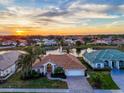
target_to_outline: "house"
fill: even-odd
[[[54,39],[50,40],[48,39],[44,39],[42,40],[44,45],[49,46],[57,45],[57,43]]]
[[[98,39],[94,41],[93,44],[109,44],[108,41],[107,41],[103,39]]]
[[[18,59],[19,55],[21,55],[21,53],[17,51],[3,51],[1,52],[0,53],[0,80],[5,80],[13,74],[15,73],[16,69],[16,62]]]
[[[84,76],[85,74],[86,67],[83,65],[81,63],[76,57],[69,54],[55,55],[50,54],[45,56],[40,60],[38,58],[34,64],[33,63],[33,68],[36,72],[37,71],[41,73],[45,73],[44,74],[51,72],[49,73],[54,73],[55,68],[60,67],[62,67],[64,70],[66,75],[69,76]]]
[[[107,49],[103,50],[99,50],[87,51],[87,49],[83,56],[84,60],[94,69],[102,69],[106,68],[117,69],[124,68],[124,52],[118,51],[120,50],[112,49]]]
[[[75,42],[71,39],[66,39],[65,38],[64,43],[69,44],[75,44]]]
[[[119,39],[115,39],[112,41],[112,45],[113,44],[121,45],[124,44],[124,39],[122,38],[117,38]]]
[[[17,46],[27,46],[28,45],[27,40],[20,39],[19,41],[19,45]]]
[[[16,46],[17,42],[12,40],[8,40],[4,41],[0,44],[4,46],[8,46],[12,45]]]

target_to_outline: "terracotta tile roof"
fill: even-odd
[[[52,63],[64,68],[65,69],[85,69],[87,68],[83,65],[81,63],[75,56],[68,54],[58,55],[54,55],[50,54],[46,56],[44,56],[41,60],[41,61],[37,59],[33,65],[33,68],[37,68],[43,66],[43,64],[44,64],[50,61]]]

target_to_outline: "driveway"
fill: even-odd
[[[84,77],[67,77],[67,81],[69,89],[70,89],[70,93],[93,93],[93,89],[92,88],[89,84],[86,78]]]
[[[120,89],[124,92],[124,70],[113,70],[111,73],[111,75],[116,84],[118,85]]]

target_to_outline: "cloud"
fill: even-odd
[[[0,4],[3,5],[8,5],[14,2],[14,0],[0,0]]]
[[[124,14],[124,3],[123,5],[119,5],[118,8],[119,12],[122,14]]]
[[[118,15],[112,15],[107,12],[114,7],[112,5],[104,4],[83,3],[79,0],[78,1],[72,0],[70,2],[67,0],[63,0],[67,2],[65,3],[61,2],[59,6],[50,5],[44,8],[42,7],[35,7],[23,6],[13,5],[4,7],[7,9],[0,11],[0,24],[9,25],[16,25],[28,27],[35,27],[52,26],[77,26],[82,24],[83,25],[88,25],[88,22],[84,20],[89,20],[90,18],[90,22],[93,19],[109,19],[118,18]],[[0,0],[0,3],[5,4],[11,3],[14,1],[12,0]],[[34,2],[36,2],[36,0],[31,0]],[[120,8],[123,8],[123,6],[120,6]],[[46,1],[47,3],[47,0]]]

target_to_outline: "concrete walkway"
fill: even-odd
[[[22,92],[27,93],[25,92],[30,93],[37,93],[35,92],[42,93],[69,93],[69,90],[67,89],[34,89],[20,88],[0,88],[0,92],[13,92],[11,93],[16,92]]]
[[[114,81],[123,92],[124,92],[124,70],[113,70],[111,73],[112,78]]]
[[[51,74],[47,74],[47,78],[50,80],[59,80],[64,82],[68,82],[67,81],[66,79],[58,78],[53,78],[52,79]]]
[[[93,90],[89,84],[86,78],[84,77],[67,77],[67,81],[70,92],[68,93],[93,93]]]

